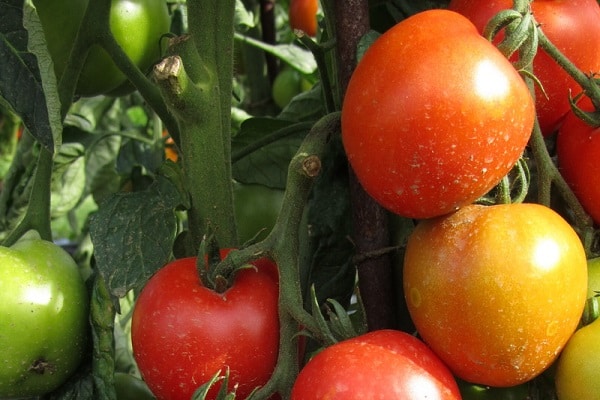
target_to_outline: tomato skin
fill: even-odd
[[[144,72],[155,62],[159,60],[161,55],[159,42],[162,35],[169,32],[170,19],[166,3],[162,0],[111,0],[110,28],[117,41],[131,60]],[[35,4],[43,26],[48,47],[54,63],[57,77],[61,76],[67,63],[70,52],[89,0],[35,0]],[[125,84],[126,78],[104,50],[94,45],[90,50],[83,66],[76,89],[75,94],[86,97],[105,94]]]
[[[220,294],[204,287],[197,276],[195,257],[173,261],[157,272],[147,283],[136,302],[132,319],[132,341],[134,356],[142,376],[157,399],[188,400],[197,388],[208,381],[220,370],[223,375],[228,365],[230,369],[230,389],[238,382],[237,396],[244,399],[257,386],[263,385],[269,378],[277,361],[279,338],[278,302],[278,287],[275,264],[263,259],[253,263],[256,268],[244,269],[237,274],[231,288]],[[209,393],[206,399],[214,399],[220,386],[218,383]],[[223,250],[222,255],[228,254],[229,250]]]
[[[0,398],[9,398],[41,396],[56,389],[74,373],[83,358],[84,351],[88,343],[88,294],[77,265],[67,252],[55,244],[39,239],[24,239],[9,248],[0,246],[0,350]],[[35,370],[36,366],[42,369]]]
[[[317,35],[317,22],[318,0],[290,0],[289,11],[289,19],[290,25],[293,30],[300,30],[313,37]]]
[[[315,399],[344,400],[373,399],[377,398],[410,400],[428,398],[436,399],[459,400],[460,396],[456,382],[448,369],[428,347],[418,339],[404,332],[391,330],[379,330],[337,343],[324,349],[310,360],[301,371],[294,384],[291,395],[291,400],[310,400]]]
[[[600,72],[600,9],[596,0],[534,0],[531,4],[533,15],[550,41],[573,63],[584,73]],[[575,95],[583,90],[543,49],[538,49],[533,64],[533,70],[543,86],[545,94],[536,86],[536,107],[541,130],[546,136],[554,132],[569,109],[569,94]],[[501,10],[512,8],[513,0],[490,0],[486,1],[470,0],[452,0],[447,8],[467,16],[476,26],[481,33],[488,21]]]
[[[243,244],[252,239],[260,240],[265,238],[275,225],[283,201],[284,191],[279,189],[271,188],[262,185],[254,184],[245,184],[235,183],[233,187],[234,205],[235,215],[238,226],[238,232],[239,242]]]
[[[545,370],[555,359],[577,326],[586,300],[587,288],[587,264],[583,246],[571,226],[551,209],[537,204],[510,204],[490,206],[469,205],[447,216],[420,222],[408,239],[403,269],[404,287],[409,312],[421,337],[459,378],[469,382],[498,387],[514,386],[530,380]]]
[[[555,377],[555,383],[558,400],[579,400],[586,399],[593,400],[600,399],[600,319],[596,319],[594,322],[577,330],[569,340],[560,356],[556,366]]]
[[[364,189],[384,207],[402,216],[416,218],[429,218],[447,213],[472,202],[490,190],[515,164],[525,147],[531,132],[535,115],[533,101],[524,82],[512,66],[495,47],[480,36],[475,27],[464,17],[448,10],[429,10],[412,16],[396,25],[379,37],[364,54],[350,80],[342,109],[342,138],[349,161]]]
[[[589,126],[570,111],[565,118],[563,123],[558,132],[556,147],[559,170],[581,203],[586,212],[590,215],[596,224],[600,224],[600,166],[598,162],[600,155],[600,129]],[[577,105],[585,111],[591,111],[595,109],[587,97]]]

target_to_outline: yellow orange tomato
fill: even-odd
[[[535,204],[510,204],[491,206],[469,205],[452,214],[420,223],[409,238],[404,263],[404,288],[410,313],[420,335],[457,376],[469,382],[500,387],[513,386],[529,380],[543,372],[556,358],[578,325],[587,294],[587,270],[585,253],[579,238],[569,224],[550,208]]]

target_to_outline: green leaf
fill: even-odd
[[[91,217],[90,232],[95,249],[97,268],[106,281],[112,294],[122,298],[130,289],[139,289],[154,273],[171,259],[173,243],[175,239],[177,224],[175,210],[186,201],[172,182],[160,174],[152,185],[144,191],[127,193],[119,192],[112,195],[101,204],[97,213]]]
[[[275,188],[285,188],[288,165],[299,147],[310,126],[306,124],[298,124],[294,122],[271,118],[257,118],[248,119],[242,123],[240,132],[232,139],[232,151],[234,163],[232,168],[232,172],[235,179],[243,183],[255,183]],[[250,147],[254,150],[244,155],[239,155]],[[257,147],[257,143],[265,143]]]
[[[242,0],[236,0],[234,20],[234,25],[236,30],[244,32],[245,31],[256,26],[254,14],[246,8]]]
[[[235,39],[261,49],[285,62],[303,74],[312,74],[317,68],[316,60],[311,52],[294,44],[282,44],[272,45],[253,38],[236,33],[235,35]]]
[[[83,146],[78,143],[68,143],[62,145],[59,152],[55,158],[53,172],[51,188],[51,214],[53,218],[59,217],[64,215],[76,206],[81,199],[85,189],[86,182],[84,152]]]
[[[2,10],[0,21],[0,86],[0,100],[22,118],[24,124],[32,135],[45,147],[52,152],[60,142],[61,122],[59,103],[52,63],[48,54],[40,21],[30,1],[16,0],[0,0],[0,10]]]

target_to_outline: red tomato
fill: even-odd
[[[586,73],[600,72],[600,9],[596,0],[536,0],[531,3],[533,15],[550,41],[581,70]],[[543,134],[548,135],[555,131],[564,115],[569,111],[568,97],[570,93],[576,94],[582,91],[580,87],[545,51],[539,49],[533,64],[534,72],[544,87],[545,95],[537,88],[536,93],[536,109]],[[449,5],[449,9],[456,11],[468,17],[477,27],[482,32],[488,21],[501,10],[512,8],[513,0],[452,0]]]
[[[318,0],[290,0],[289,11],[289,19],[290,25],[293,30],[300,30],[310,36],[316,36],[317,32],[317,22]]]
[[[377,39],[365,53],[350,80],[342,110],[342,138],[349,161],[366,191],[385,208],[406,217],[427,218],[447,213],[472,202],[493,188],[514,165],[524,150],[532,130],[535,113],[533,102],[527,87],[515,69],[493,45],[481,37],[472,23],[459,14],[445,10],[429,10],[415,15],[397,24]]]
[[[457,384],[449,370],[425,344],[413,336],[400,331],[381,330],[371,332],[352,339],[343,341],[326,348],[309,361],[301,371],[292,389],[291,400],[323,400],[400,399],[404,400],[419,399],[456,400],[461,398]]]
[[[230,371],[230,389],[237,384],[237,397],[246,398],[255,387],[265,384],[274,370],[278,354],[279,336],[278,303],[278,283],[274,273],[275,265],[266,259],[252,263],[256,268],[245,269],[237,273],[232,287],[220,294],[205,287],[200,282],[196,269],[196,258],[184,258],[170,263],[156,273],[147,283],[136,302],[132,319],[132,340],[134,356],[144,380],[159,400],[189,400],[196,389],[211,379],[219,370],[224,375],[228,366]],[[220,385],[216,385],[206,399],[214,399]]]
[[[560,171],[586,211],[596,223],[600,225],[600,128],[587,125],[571,111],[566,116],[563,124],[559,129],[557,139],[557,158]],[[589,98],[585,98],[577,106],[587,111],[595,110]]]
[[[514,386],[532,379],[546,369],[556,358],[578,325],[587,296],[587,265],[585,252],[578,236],[569,224],[551,209],[537,204],[510,204],[492,206],[470,205],[446,216],[420,222],[408,239],[403,269],[404,286],[409,312],[421,337],[458,377],[469,382],[498,387]]]

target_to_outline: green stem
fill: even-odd
[[[554,184],[558,191],[573,213],[573,219],[576,226],[581,235],[585,235],[585,232],[593,226],[590,216],[586,213],[581,204],[560,173],[548,152],[546,144],[537,120],[529,143],[537,167],[538,181],[538,203],[545,205],[550,207],[552,185]]]
[[[221,132],[226,158],[229,168],[231,135],[230,127],[231,113],[231,97],[233,82],[233,70],[234,48],[233,44],[234,26],[235,0],[187,0],[189,31],[193,38],[197,48],[204,61],[206,67],[216,73],[217,81],[216,93],[220,95],[209,100],[217,103],[218,107],[213,107],[214,112],[218,111],[221,119]]]
[[[52,241],[52,237],[50,219],[51,186],[53,166],[53,154],[44,147],[39,145],[39,154],[33,180],[33,184],[26,212],[22,220],[10,233],[3,242],[2,246],[9,246],[13,244],[26,232],[33,229],[39,232],[41,239]]]
[[[115,359],[114,342],[114,319],[116,314],[116,310],[109,292],[106,283],[100,274],[95,274],[90,304],[90,318],[92,326],[93,352],[93,358],[92,365],[96,398],[102,400],[116,400],[116,395],[114,384]]]
[[[232,163],[236,162],[257,150],[276,141],[299,132],[303,132],[311,127],[312,123],[308,122],[300,122],[275,131],[255,141],[236,152],[232,154]]]
[[[316,123],[306,137],[289,165],[286,190],[278,219],[271,233],[262,241],[231,253],[216,267],[213,273],[227,277],[240,266],[262,257],[271,257],[278,267],[280,287],[279,291],[280,341],[280,349],[277,366],[269,382],[256,393],[256,399],[268,398],[273,391],[279,391],[284,397],[288,396],[298,371],[298,354],[294,338],[298,333],[299,326],[313,334],[316,339],[323,342],[327,342],[327,332],[323,332],[314,317],[304,309],[299,269],[299,230],[306,202],[310,193],[314,179],[320,172],[320,161],[327,149],[330,138],[339,134],[340,124],[340,112],[327,115]]]
[[[103,31],[98,43],[109,55],[115,64],[127,77],[154,111],[158,114],[176,143],[178,142],[179,136],[179,128],[175,119],[167,107],[163,98],[159,90],[142,72],[130,59],[120,46],[108,28],[108,32],[104,31],[108,27],[104,27]]]

